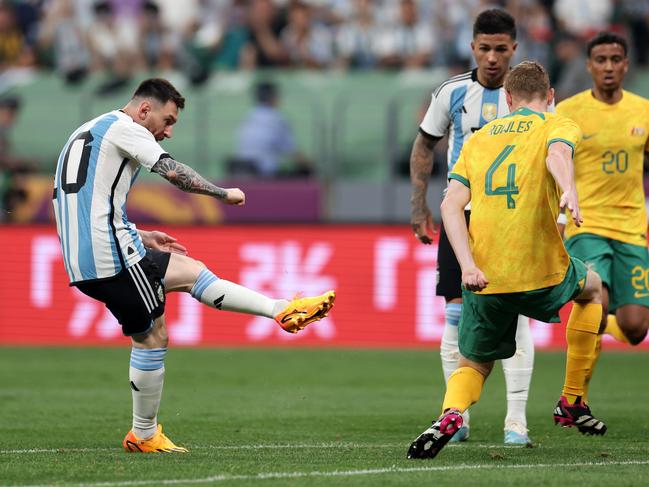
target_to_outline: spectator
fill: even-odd
[[[238,129],[237,140],[237,147],[235,155],[229,162],[229,170],[232,176],[258,176],[266,178],[272,178],[281,176],[296,177],[304,177],[312,174],[312,167],[310,162],[297,148],[292,130],[285,118],[278,109],[279,95],[276,85],[270,82],[261,82],[255,86],[256,105],[246,117]],[[285,158],[290,158],[293,166],[287,170],[282,170],[281,164]]]
[[[35,172],[35,166],[33,162],[15,156],[11,147],[10,134],[20,108],[20,99],[15,96],[5,96],[0,99],[0,192],[1,196],[0,203],[2,210],[0,217],[0,221],[11,221],[13,217],[13,210],[27,198],[26,175]]]
[[[431,65],[434,43],[434,34],[428,22],[424,22],[419,19],[417,3],[413,0],[399,0],[399,19],[396,25],[382,34],[379,50],[381,55],[380,61],[382,66],[390,68],[422,68]]]
[[[52,0],[45,12],[45,17],[38,38],[38,44],[41,49],[52,51],[55,67],[67,82],[75,83],[84,79],[88,72],[90,64],[90,53],[86,47],[87,43],[85,35],[75,15],[73,0]]]
[[[649,62],[649,2],[646,0],[624,0],[622,3],[622,9],[624,16],[627,20],[629,26],[632,43],[634,58],[637,63],[641,66],[647,66]]]
[[[589,38],[599,31],[606,30],[609,26],[613,10],[613,4],[612,0],[555,0],[553,10],[561,29],[566,31],[583,39]]]
[[[27,43],[18,23],[13,8],[7,1],[0,4],[0,69],[5,70],[11,68],[26,67],[33,66],[35,62],[33,51]]]
[[[300,0],[296,0],[289,6],[288,15],[288,23],[281,33],[281,41],[287,51],[291,64],[296,67],[311,68],[324,68],[330,65],[333,60],[332,44],[333,40],[331,34],[327,28],[320,24],[313,22],[311,15],[311,7]]]
[[[586,57],[584,53],[585,46],[583,42],[573,34],[565,33],[559,35],[554,48],[555,58],[558,63],[558,73],[554,84],[555,90],[555,102],[558,102],[590,87],[592,83],[591,77],[589,73],[585,68],[586,64]]]
[[[99,92],[107,94],[125,85],[133,73],[141,64],[137,43],[137,32],[130,23],[119,21],[116,17],[111,2],[100,0],[94,4],[94,19],[88,30],[88,41],[92,56],[92,69],[106,71],[112,75],[112,79],[99,87]]]
[[[353,19],[340,27],[336,39],[337,50],[340,56],[338,65],[342,67],[350,67],[364,69],[376,67],[377,61],[377,44],[379,40],[380,33],[375,21],[372,0],[354,0],[354,12]]]
[[[248,69],[287,66],[289,59],[286,50],[280,41],[279,35],[282,25],[276,9],[271,0],[251,0],[248,12],[249,41],[244,48],[242,55],[242,66]]]

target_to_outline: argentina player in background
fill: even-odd
[[[126,215],[127,196],[142,167],[161,176],[183,191],[210,196],[226,204],[244,205],[246,195],[238,188],[223,189],[206,180],[190,167],[174,159],[157,143],[172,136],[173,128],[185,103],[184,97],[165,79],[153,78],[142,82],[124,108],[103,114],[79,127],[70,137],[61,151],[56,170],[53,205],[65,267],[71,283],[88,296],[104,303],[121,325],[123,334],[131,338],[132,345],[129,374],[129,381],[132,392],[132,428],[121,443],[127,451],[185,453],[187,449],[175,445],[163,432],[157,420],[164,380],[164,363],[168,342],[164,311],[166,292],[186,292],[199,301],[215,309],[258,315],[274,319],[286,332],[297,333],[308,324],[325,317],[335,298],[334,290],[316,297],[289,300],[271,298],[216,276],[202,263],[188,256],[186,249],[173,238],[163,232],[138,230]]]
[[[471,48],[478,68],[448,79],[436,89],[413,145],[410,162],[411,186],[411,223],[416,238],[424,244],[432,244],[433,219],[425,199],[433,164],[433,148],[444,136],[448,134],[448,171],[451,172],[464,144],[474,132],[490,121],[509,114],[503,87],[504,79],[517,46],[515,20],[509,13],[500,9],[489,9],[480,13],[474,21]],[[504,443],[512,445],[527,445],[530,441],[527,430],[526,407],[534,360],[534,346],[527,317],[519,316],[516,338],[517,348],[514,356],[502,361],[507,393]],[[437,257],[438,269],[437,295],[444,297],[446,302],[445,323],[440,350],[443,371],[446,382],[459,365],[458,328],[462,306],[461,270],[442,224]],[[469,436],[469,410],[463,414],[464,426],[457,432],[452,441],[465,441]],[[465,213],[468,224],[470,212],[468,207]]]

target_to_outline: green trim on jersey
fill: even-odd
[[[513,117],[514,116],[519,115],[526,116],[535,115],[539,116],[542,120],[545,120],[545,117],[543,113],[539,112],[537,112],[527,107],[522,107],[509,114],[502,117],[501,118]]]
[[[552,143],[557,142],[562,142],[570,146],[572,150],[572,156],[574,157],[575,148],[575,144],[574,143],[562,138],[554,138],[550,140],[549,140],[547,144],[548,148]]]
[[[470,183],[467,179],[462,176],[455,173],[452,173],[448,175],[448,179],[454,179],[465,185],[466,187],[470,189]]]

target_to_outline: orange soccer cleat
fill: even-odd
[[[303,329],[309,324],[319,320],[327,316],[328,311],[332,308],[336,297],[335,291],[331,290],[321,295],[314,297],[296,298],[292,300],[286,308],[275,317],[278,324],[286,331],[290,333],[296,333]]]
[[[156,432],[151,438],[143,440],[136,437],[132,430],[128,433],[122,443],[124,448],[130,452],[155,453],[188,453],[187,449],[182,447],[176,446],[167,436],[163,434],[161,425],[158,425]]]

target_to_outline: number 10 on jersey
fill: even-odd
[[[516,205],[513,196],[520,193],[515,181],[516,169],[516,164],[512,163],[507,168],[507,174],[506,185],[495,188],[493,188],[493,175],[514,150],[515,145],[506,145],[487,170],[485,182],[485,193],[489,196],[498,196],[505,195],[507,198],[507,209],[515,209]]]

